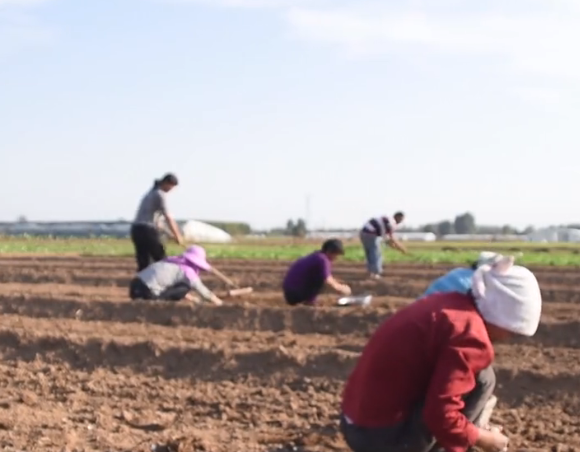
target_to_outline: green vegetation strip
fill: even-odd
[[[446,263],[465,264],[472,262],[476,257],[479,250],[491,250],[496,249],[505,253],[513,253],[520,249],[523,254],[517,261],[526,264],[564,266],[580,266],[580,247],[552,246],[544,244],[534,246],[518,243],[503,244],[493,243],[455,243],[451,246],[444,242],[439,242],[439,248],[430,243],[426,248],[423,243],[408,243],[409,254],[404,255],[385,247],[384,257],[386,262]],[[42,254],[47,255],[70,254],[98,256],[133,256],[133,246],[129,240],[111,239],[85,239],[1,238],[0,243],[0,254]],[[205,244],[210,259],[215,258],[278,260],[288,260],[295,259],[318,248],[319,242],[302,242],[269,243],[265,240],[256,243],[248,242],[229,244]],[[364,261],[362,247],[354,241],[346,245],[346,254],[344,259],[348,261]],[[176,245],[170,244],[167,251],[171,254],[179,254],[182,250]]]

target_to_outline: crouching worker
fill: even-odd
[[[422,297],[436,293],[447,292],[456,292],[467,293],[471,288],[473,276],[478,267],[488,264],[492,265],[500,260],[505,256],[491,252],[485,251],[480,253],[478,259],[472,264],[470,268],[460,267],[452,270],[432,282],[426,290]]]
[[[507,451],[508,438],[496,427],[491,428],[488,422],[497,399],[493,396],[495,375],[491,365],[494,359],[494,343],[514,335],[533,336],[538,328],[542,303],[540,290],[535,276],[526,268],[513,265],[513,258],[504,258],[493,265],[483,265],[474,273],[472,290],[468,295],[455,292],[431,295],[407,306],[386,320],[371,337],[345,387],[342,403],[341,430],[350,448],[356,452],[425,452],[430,451],[465,452],[474,447],[486,451]]]
[[[220,306],[224,303],[201,282],[200,271],[212,271],[211,265],[207,262],[205,250],[199,246],[191,246],[180,256],[169,257],[161,261],[152,264],[140,271],[130,284],[129,294],[131,299],[179,301],[183,299],[194,300],[194,297],[189,292],[193,290],[205,301],[211,302]]]
[[[297,260],[290,267],[283,282],[283,291],[286,302],[290,305],[294,305],[303,304],[312,305],[316,304],[316,299],[326,285],[343,295],[350,295],[351,291],[350,287],[344,284],[339,283],[331,274],[332,264],[338,257],[344,255],[344,248],[342,242],[337,239],[331,239],[324,242],[321,249]]]

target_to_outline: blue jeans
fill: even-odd
[[[359,236],[364,249],[368,272],[376,274],[382,274],[382,260],[383,262],[381,245],[383,239],[379,236],[361,231]]]

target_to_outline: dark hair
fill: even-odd
[[[471,269],[473,270],[477,270],[478,268],[478,263],[476,260],[473,264],[472,262]]]
[[[160,179],[156,179],[154,182],[154,187],[155,189],[159,188],[162,184],[168,183],[174,186],[178,186],[178,180],[176,176],[172,173],[167,173]]]
[[[336,254],[340,254],[340,255],[344,254],[344,248],[342,242],[338,239],[329,239],[323,243],[321,250],[324,253]]]
[[[393,215],[396,217],[403,217],[405,216],[403,212],[402,211],[398,211]]]

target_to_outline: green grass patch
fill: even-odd
[[[509,244],[485,243],[455,243],[450,246],[445,242],[438,242],[438,248],[432,244],[416,243],[408,243],[410,254],[404,255],[385,247],[384,257],[386,262],[450,263],[455,264],[470,264],[477,256],[479,250],[496,250],[508,253],[520,250],[525,254],[517,260],[523,264],[563,266],[580,266],[580,246],[554,246],[513,243]],[[133,256],[133,246],[129,240],[121,239],[37,238],[8,237],[0,239],[0,254],[33,254],[50,255],[69,254],[99,256]],[[295,241],[289,240],[285,242],[251,241],[228,244],[205,244],[210,259],[218,258],[276,260],[292,260],[311,252],[319,247],[319,242]],[[346,254],[343,260],[364,262],[364,255],[361,246],[356,242],[347,242],[346,247]],[[181,248],[174,244],[168,244],[168,254],[180,254]]]

